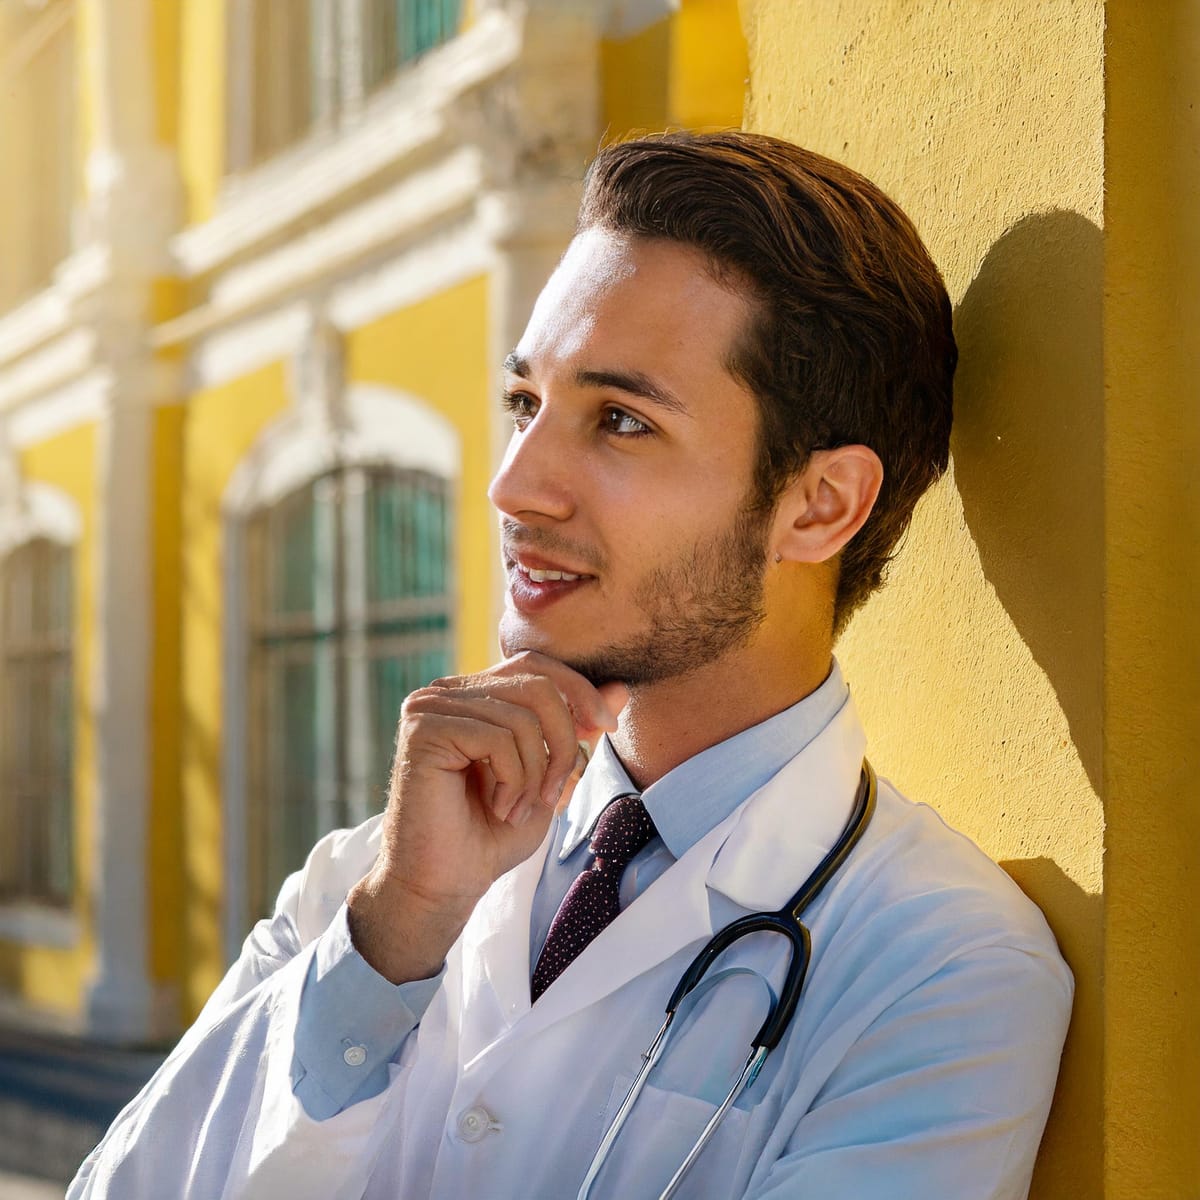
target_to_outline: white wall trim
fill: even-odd
[[[508,12],[491,9],[470,28],[407,69],[365,107],[360,124],[314,137],[244,176],[229,180],[216,216],[179,234],[171,245],[186,276],[206,274],[262,242],[275,237],[348,196],[385,170],[393,169],[446,134],[448,126],[445,110],[464,94],[494,78],[518,58],[521,44],[519,22]]]
[[[72,911],[29,903],[0,904],[0,940],[27,945],[45,946],[60,949],[68,949],[77,945],[80,937],[80,927],[78,919]]]
[[[241,377],[261,367],[288,357],[300,347],[309,324],[309,306],[300,300],[213,332],[196,343],[187,364],[187,392],[214,387]]]
[[[95,331],[86,327],[74,327],[42,348],[32,352],[0,373],[0,411],[11,409],[24,401],[61,385],[87,371],[94,364],[97,342]]]
[[[6,504],[0,511],[0,559],[23,544],[38,538],[45,538],[65,546],[74,546],[78,542],[82,527],[80,511],[74,500],[63,491],[41,482],[21,481],[18,485],[14,504]]]
[[[79,379],[27,401],[11,410],[6,419],[9,441],[17,449],[35,445],[83,424],[99,421],[105,413],[112,386],[111,373],[105,369],[96,369]]]
[[[360,328],[382,317],[430,298],[470,279],[491,272],[495,259],[492,243],[478,222],[472,218],[424,239],[409,249],[365,267],[354,275],[331,286],[326,306],[329,318],[338,329],[345,331]]]
[[[416,233],[442,216],[472,206],[484,179],[481,155],[474,147],[460,147],[429,168],[407,176],[404,180],[277,249],[260,255],[245,265],[233,267],[213,284],[210,304],[215,308],[243,309],[332,271],[384,244]]]

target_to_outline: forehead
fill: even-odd
[[[516,351],[521,358],[545,369],[568,359],[575,365],[632,366],[666,372],[719,371],[727,375],[730,354],[751,312],[750,301],[716,278],[702,252],[678,242],[640,238],[595,227],[581,232],[572,242],[539,298]],[[606,360],[593,365],[591,358]]]

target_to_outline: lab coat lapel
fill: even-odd
[[[723,893],[745,910],[775,910],[793,895],[839,837],[852,808],[865,747],[865,734],[849,697],[828,726],[726,820],[714,828],[610,924],[563,972],[521,1022],[521,1036],[568,1016],[674,956],[681,948],[707,940],[713,932],[710,890]]]
[[[847,699],[830,724],[735,813],[708,878],[709,885],[749,911],[772,911],[781,907],[801,886],[840,837],[851,812],[862,768],[866,738],[851,698]]]
[[[496,881],[482,902],[478,904],[460,939],[464,1014],[462,1061],[467,1062],[498,1038],[530,1008],[530,918],[533,898],[552,839],[550,831],[538,852]]]
[[[682,947],[711,937],[712,929],[706,879],[721,838],[717,829],[699,842],[604,929],[545,991],[521,1023],[521,1034],[533,1033],[603,998],[674,955]]]

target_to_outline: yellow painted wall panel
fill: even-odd
[[[866,0],[760,0],[743,5],[752,67],[747,127],[783,136],[860,169],[896,198],[914,219],[947,279],[962,350],[951,475],[920,507],[888,586],[855,620],[838,649],[868,728],[873,759],[910,795],[933,805],[1001,862],[1045,910],[1077,977],[1077,1002],[1059,1088],[1035,1178],[1034,1198],[1101,1195],[1103,1011],[1102,992],[1104,510],[1102,330],[1103,10],[1102,0],[1007,0],[959,7]]]
[[[737,0],[685,0],[673,21],[669,109],[672,123],[688,128],[719,127],[737,127],[742,123],[744,98],[749,69]]]
[[[213,215],[225,163],[226,83],[226,4],[207,0],[181,0],[179,25],[181,41],[178,130],[181,172],[186,195],[186,214],[189,223],[199,223]]]
[[[182,718],[180,756],[183,800],[184,886],[188,899],[184,923],[186,967],[183,996],[186,1020],[194,1017],[224,971],[224,951],[222,943],[223,863],[221,790],[222,700],[222,498],[234,470],[264,428],[287,407],[288,398],[284,367],[278,362],[227,384],[194,394],[189,400],[184,424],[181,576],[182,582]]]
[[[663,128],[669,121],[671,19],[665,17],[628,38],[602,40],[600,54],[603,135],[606,142],[620,139],[633,131],[649,131]]]
[[[1107,31],[1105,342],[1107,381],[1105,482],[1108,538],[1105,724],[1106,1074],[1106,1200],[1173,1200],[1200,1195],[1200,1028],[1194,1007],[1200,975],[1200,812],[1195,783],[1200,763],[1200,299],[1200,9],[1182,0],[1153,4],[1109,0]]]
[[[96,430],[87,424],[23,450],[19,456],[19,467],[25,480],[49,485],[67,494],[77,507],[81,521],[80,538],[76,548],[75,577],[74,687],[75,691],[74,802],[75,915],[81,937],[72,948],[30,946],[0,941],[0,979],[7,990],[35,1006],[77,1016],[83,1011],[84,987],[94,958],[93,915],[90,904],[92,881],[91,847],[93,842],[96,762],[91,690],[94,673],[96,595],[95,560],[95,486]]]
[[[178,137],[179,95],[181,72],[181,13],[179,0],[154,0],[151,11],[153,56],[152,61],[156,136],[161,143],[174,146]]]
[[[495,518],[486,497],[491,462],[489,406],[500,401],[488,393],[491,377],[487,355],[487,279],[479,276],[419,304],[398,311],[346,335],[346,382],[383,384],[409,393],[451,421],[461,439],[462,471],[457,500],[457,559],[458,601],[456,628],[460,670],[479,671],[498,656],[492,610],[492,529]]]

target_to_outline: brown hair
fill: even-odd
[[[841,631],[852,612],[883,582],[884,571],[922,493],[947,468],[952,410],[952,382],[956,358],[951,305],[940,275],[908,217],[870,181],[834,161],[770,136],[733,131],[705,134],[674,132],[612,145],[601,151],[588,170],[578,225],[682,242],[706,253],[718,278],[752,293],[759,312],[732,352],[729,369],[759,400],[761,424],[755,482],[758,503],[769,510],[815,449],[864,443],[879,455],[885,472],[881,493],[865,525],[842,551],[834,609],[834,634]]]

